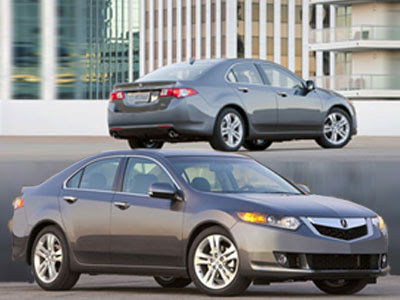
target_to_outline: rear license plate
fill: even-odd
[[[148,92],[144,93],[134,93],[128,94],[124,101],[126,105],[136,105],[145,104],[149,102],[150,94],[151,93]]]

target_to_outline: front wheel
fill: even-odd
[[[155,281],[161,286],[165,288],[181,288],[185,287],[191,283],[191,279],[187,278],[179,278],[171,276],[156,276],[158,277],[154,277]]]
[[[188,261],[189,273],[193,281],[197,288],[208,295],[219,296],[229,296],[238,295],[244,292],[252,281],[240,275],[239,268],[239,252],[231,236],[221,227],[215,226],[207,229],[200,233],[195,239],[190,249]]]
[[[359,279],[355,279],[349,280],[342,279],[338,280],[315,280],[314,283],[320,290],[328,294],[344,295],[345,294],[354,294],[362,290],[369,283],[365,280]]]
[[[339,108],[333,108],[328,114],[325,119],[322,130],[322,134],[316,141],[321,147],[326,148],[341,148],[348,144],[350,140],[352,135],[352,131],[351,118],[348,113],[343,110]]]
[[[42,289],[49,290],[68,290],[72,288],[79,278],[79,274],[70,270],[69,263],[69,259],[68,246],[63,234],[59,228],[55,226],[49,226],[40,231],[35,240],[32,249],[32,267],[35,280]]]
[[[131,149],[145,148],[146,149],[159,149],[163,147],[164,143],[165,142],[159,141],[155,141],[150,139],[146,140],[142,140],[130,139],[129,138],[128,143]]]
[[[244,141],[243,146],[245,148],[250,151],[262,151],[266,149],[271,146],[272,143],[273,142],[265,139],[252,139],[254,140],[250,140]]]
[[[245,124],[243,119],[240,113],[236,110],[231,108],[227,108],[222,111],[219,115],[217,119],[215,124],[213,136],[210,142],[211,145],[214,149],[222,151],[237,151],[241,146],[243,142],[245,135]]]

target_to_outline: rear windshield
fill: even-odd
[[[161,68],[146,75],[138,80],[137,82],[150,81],[174,81],[181,80],[194,80],[198,78],[206,72],[213,66],[215,65],[215,62],[194,62],[193,64],[185,63],[180,63],[171,65]]]

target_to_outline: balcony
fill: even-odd
[[[353,99],[400,99],[400,74],[395,75],[393,74],[381,75],[373,74],[362,74],[360,75],[348,75],[326,76],[314,77],[316,84],[316,86],[337,91],[344,96]]]
[[[367,3],[376,2],[376,0],[309,0],[309,4],[312,5],[318,4],[333,5],[346,5],[346,6],[350,5]],[[399,0],[384,0],[387,2],[396,2]]]
[[[309,49],[312,51],[360,51],[380,49],[387,50],[400,49],[400,26],[356,25],[355,26],[318,29],[311,30],[309,40]]]

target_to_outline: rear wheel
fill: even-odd
[[[271,146],[272,143],[273,142],[265,139],[252,139],[254,140],[250,140],[244,141],[243,146],[245,148],[250,151],[261,151],[266,149]]]
[[[239,268],[239,252],[231,236],[221,227],[215,226],[207,229],[200,233],[195,239],[189,251],[188,265],[189,273],[193,281],[197,288],[208,295],[221,296],[227,296],[238,295],[244,292],[252,281],[240,275]]]
[[[129,138],[128,143],[131,149],[143,148],[148,149],[159,149],[163,147],[164,142],[160,141],[155,141],[151,139],[143,140],[130,139]]]
[[[154,277],[155,281],[161,286],[165,288],[181,288],[185,287],[191,283],[191,279],[187,278],[179,278],[171,276],[156,276],[158,277]]]
[[[236,110],[231,108],[227,108],[222,111],[217,118],[212,139],[211,139],[210,143],[213,148],[217,150],[224,151],[237,151],[241,146],[243,142],[245,134],[245,124],[243,119],[240,113]]]
[[[46,290],[69,290],[75,285],[79,278],[80,274],[70,270],[69,261],[69,253],[68,246],[63,234],[59,228],[55,226],[48,226],[39,233],[34,242],[32,249],[32,267],[34,276],[36,281],[40,287]]]
[[[341,148],[348,144],[350,140],[352,135],[352,131],[351,118],[348,113],[343,110],[339,108],[334,108],[329,112],[324,121],[322,132],[322,134],[316,141],[321,147],[326,148]]]
[[[320,290],[328,294],[354,294],[362,290],[368,284],[366,280],[359,279],[355,279],[349,280],[342,279],[338,280],[315,280],[314,283]]]

